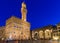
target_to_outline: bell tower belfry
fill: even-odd
[[[21,12],[22,16],[22,20],[25,21],[26,21],[26,16],[27,12],[26,5],[23,1],[22,3]]]

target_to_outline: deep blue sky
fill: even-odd
[[[27,21],[30,22],[31,26],[31,30],[32,29],[44,26],[49,24],[53,24],[54,25],[58,23],[59,21],[60,23],[60,1],[59,0],[0,0],[0,26],[4,26],[7,19],[11,17],[13,15],[19,18],[21,18],[21,11],[20,13],[21,3],[24,1],[25,1],[25,2],[27,5],[28,12],[27,15]]]

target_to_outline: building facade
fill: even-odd
[[[0,40],[48,40],[53,39],[51,40],[56,40],[60,39],[60,23],[59,23],[55,26],[51,25],[45,26],[41,28],[38,28],[34,30],[30,30],[30,23],[26,21],[27,10],[26,5],[23,1],[21,9],[22,18],[21,19],[14,16],[13,16],[10,18],[6,20],[6,26],[4,26],[0,27]]]
[[[36,40],[40,40],[38,39],[43,40],[60,40],[60,28],[59,30],[60,26],[60,23],[59,23],[55,26],[51,25],[45,26],[41,28],[38,28],[32,31],[32,39]]]
[[[12,16],[11,18],[8,19],[8,20],[6,20],[6,26],[4,27],[4,29],[0,29],[1,36],[0,36],[2,40],[27,40],[30,39],[30,23],[26,21],[26,14],[27,14],[26,4],[24,2],[22,3],[22,7],[21,8],[22,19],[20,19],[14,16]],[[4,35],[1,32],[3,31]],[[3,36],[5,36],[4,38]],[[2,27],[1,27],[2,28]],[[3,38],[2,37],[3,37]]]

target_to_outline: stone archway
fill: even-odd
[[[39,34],[40,33],[36,32],[34,34],[34,40],[38,40],[39,38]]]

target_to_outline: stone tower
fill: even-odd
[[[22,16],[22,19],[18,18],[14,16],[13,16],[7,20],[6,21],[6,27],[5,32],[6,40],[26,40],[30,39],[30,23],[26,21],[26,16],[27,12],[26,5],[23,1],[21,9]]]
[[[21,9],[22,16],[22,20],[25,21],[26,21],[26,16],[27,12],[26,5],[23,1]]]

